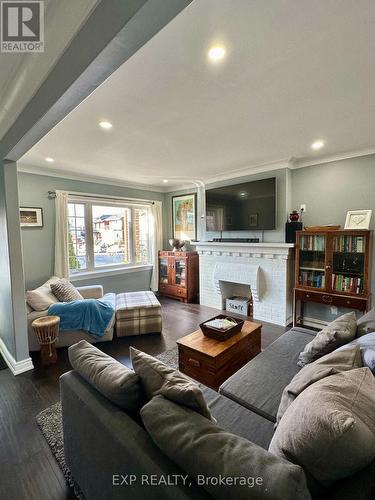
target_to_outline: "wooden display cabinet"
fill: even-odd
[[[333,306],[359,310],[366,313],[371,306],[371,271],[372,249],[372,231],[356,230],[344,230],[340,231],[298,231],[296,246],[296,269],[293,308],[293,326],[303,325],[304,302],[313,302]],[[300,305],[298,314],[298,304]]]
[[[159,294],[179,299],[184,302],[197,302],[198,292],[199,264],[199,257],[197,252],[185,252],[159,251]]]

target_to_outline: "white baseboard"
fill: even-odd
[[[21,361],[16,361],[12,355],[7,348],[5,344],[0,337],[0,352],[5,361],[13,374],[14,375],[18,375],[27,371],[35,369],[31,358],[27,358]]]

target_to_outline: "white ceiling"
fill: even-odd
[[[46,77],[49,71],[86,19],[99,0],[63,0],[44,0],[45,10],[45,51],[41,53],[0,53],[0,138],[3,137]]]
[[[236,176],[245,169],[250,171],[296,158],[306,162],[314,161],[321,156],[332,156],[354,151],[371,150],[375,145],[375,35],[375,2],[371,0],[196,0],[141,49],[22,158],[21,167],[47,168],[51,171],[159,186],[163,186],[162,179],[169,179],[168,189],[195,179],[207,181],[223,176]],[[206,55],[209,46],[218,43],[226,45],[227,56],[222,63],[214,65],[208,62]],[[320,152],[313,152],[309,146],[315,139],[324,139],[327,145]],[[103,131],[96,124],[103,119],[113,122],[113,130]],[[44,161],[46,156],[56,158],[52,167]]]

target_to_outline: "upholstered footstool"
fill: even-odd
[[[162,329],[161,305],[152,291],[142,291],[140,292],[130,292],[118,294],[116,300],[116,331],[117,337],[146,334],[149,333],[160,333]]]

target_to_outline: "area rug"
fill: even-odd
[[[76,497],[80,500],[86,500],[78,485],[75,481],[65,461],[63,438],[62,411],[60,402],[58,402],[39,413],[36,418],[36,421],[52,452],[65,478],[67,483],[72,489]],[[176,347],[154,357],[174,368],[178,368],[178,348]]]
[[[1,354],[0,355],[0,370],[7,369],[8,367],[8,366],[4,360]]]

